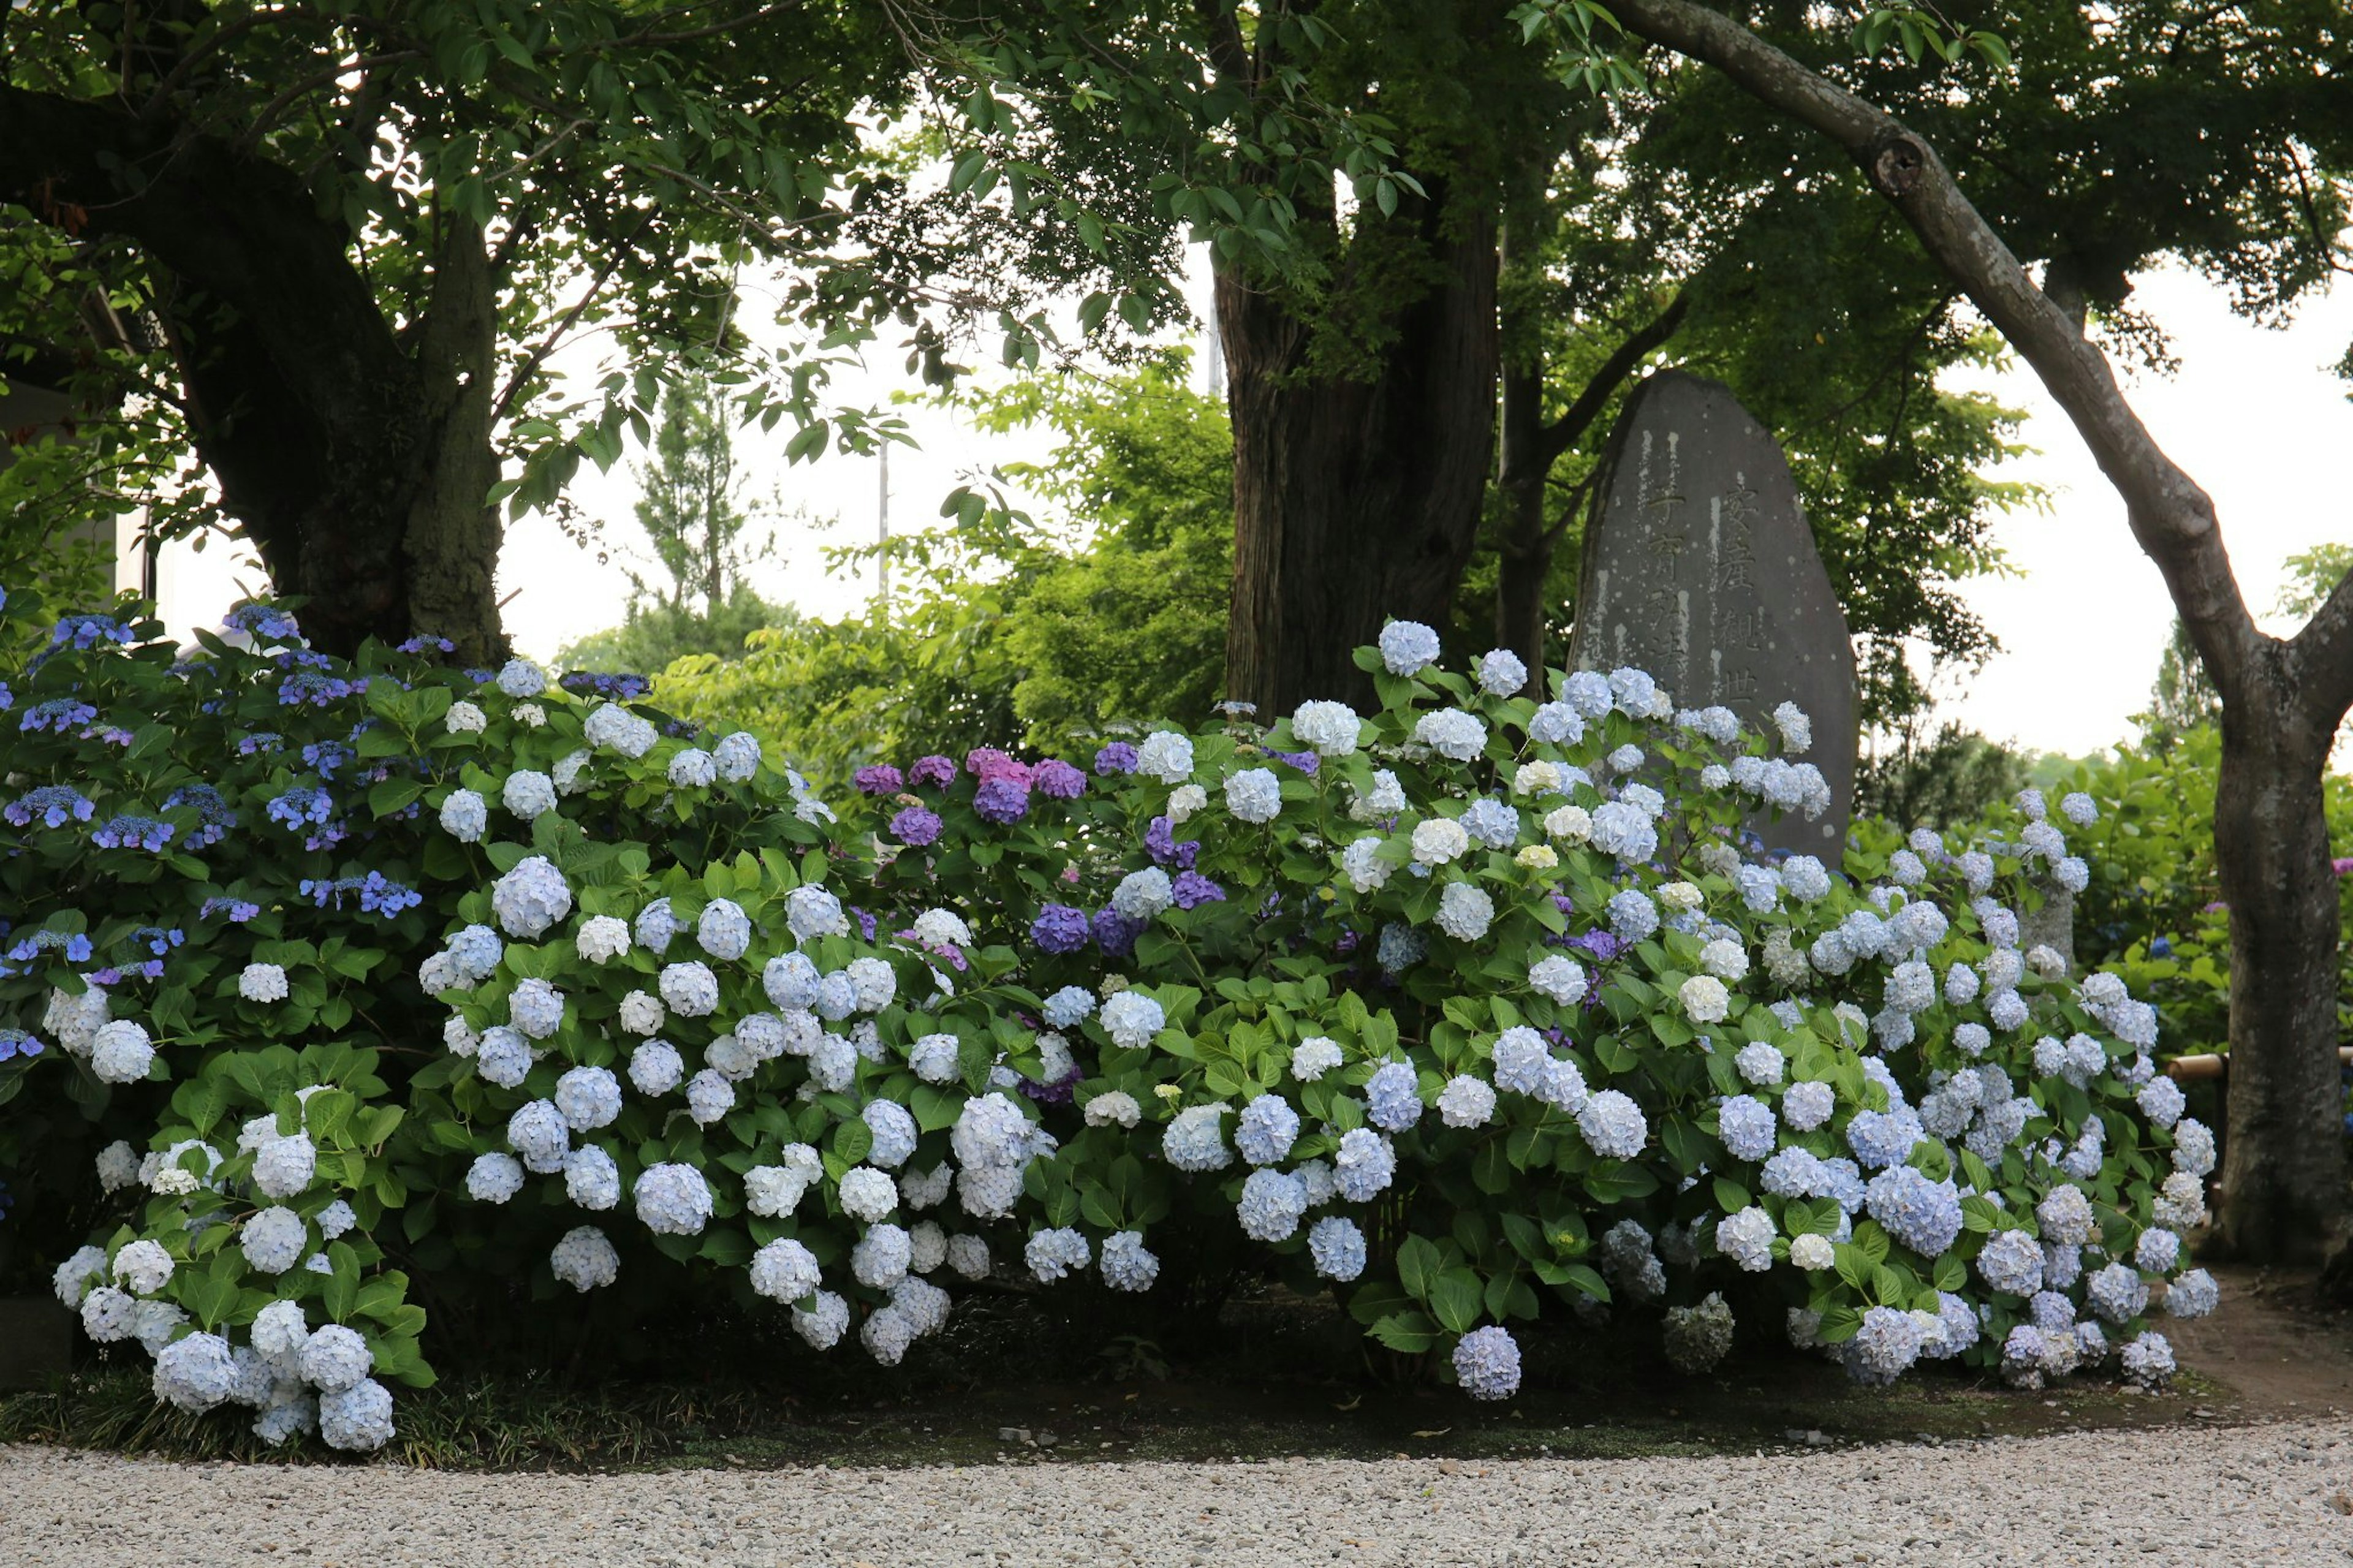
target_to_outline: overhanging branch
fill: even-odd
[[[1603,0],[1629,33],[1721,70],[1753,96],[1832,138],[1853,156],[1876,191],[1894,205],[1928,252],[2028,363],[2075,426],[2126,507],[2134,536],[2162,573],[2186,626],[2226,700],[2245,689],[2266,638],[2254,626],[2230,565],[2211,498],[2163,452],[2119,392],[2108,362],[2034,284],[2018,259],[1960,192],[1932,147],[1893,117],[1837,87],[1736,23],[1688,0]]]

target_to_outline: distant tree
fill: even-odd
[[[2031,765],[2026,757],[1953,721],[1943,724],[1932,736],[1924,735],[1925,724],[1915,721],[1896,731],[1894,742],[1862,760],[1856,781],[1857,814],[1877,816],[1901,827],[1927,826],[1942,829],[1972,820],[2027,786]]]
[[[2177,616],[2162,654],[2147,712],[2134,716],[2148,746],[2160,754],[2170,752],[2191,730],[2220,725],[2222,702],[2181,622]]]
[[[706,721],[765,726],[804,773],[837,784],[860,764],[988,743],[1076,754],[1113,721],[1205,719],[1220,693],[1232,561],[1231,436],[1222,406],[1187,386],[1182,355],[1108,378],[1048,375],[961,402],[981,428],[1003,431],[1043,424],[1061,437],[1042,464],[1008,466],[998,478],[1026,487],[1046,503],[1036,517],[973,497],[948,528],[895,537],[888,546],[895,583],[889,616],[869,612],[834,624],[809,620],[757,633],[740,662],[698,657],[670,669],[656,694],[671,710]],[[871,557],[876,546],[837,552],[843,562]]]
[[[632,605],[623,625],[587,635],[562,647],[557,659],[563,668],[656,674],[689,656],[709,656],[723,662],[743,658],[750,637],[765,629],[797,626],[802,618],[795,607],[773,604],[744,584],[737,584],[715,614],[699,606],[679,607],[657,602]]]
[[[669,387],[652,444],[653,460],[636,470],[644,492],[633,510],[650,546],[658,576],[627,568],[634,589],[624,626],[587,636],[565,647],[558,657],[569,668],[657,673],[687,655],[706,654],[723,660],[741,658],[751,632],[798,621],[797,611],[765,601],[744,579],[746,567],[774,552],[774,533],[762,523],[770,509],[738,493],[729,404],[709,382],[688,380]]]

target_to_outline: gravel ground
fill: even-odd
[[[908,1568],[919,1564],[1965,1564],[2353,1563],[2353,1422],[2077,1434],[2052,1437],[1703,1458],[1591,1461],[1294,1460],[1256,1464],[1018,1464],[971,1468],[707,1470],[577,1476],[424,1472],[391,1467],[185,1465],[30,1447],[0,1448],[0,1563],[59,1568],[187,1568],[292,1561],[311,1568],[628,1564],[652,1568]]]

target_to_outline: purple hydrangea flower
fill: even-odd
[[[652,686],[649,678],[632,673],[598,673],[574,671],[561,677],[558,683],[565,690],[577,694],[593,694],[618,702],[633,700],[648,693]],[[488,679],[494,672],[482,672],[481,679]]]
[[[1138,764],[1138,754],[1134,746],[1125,742],[1112,742],[1100,748],[1094,759],[1094,771],[1100,776],[1133,773]]]
[[[1196,871],[1188,869],[1179,873],[1172,883],[1172,900],[1178,908],[1190,910],[1202,903],[1225,900],[1226,893],[1219,884]]]
[[[904,788],[904,779],[899,769],[891,764],[882,763],[859,768],[853,774],[854,786],[862,794],[871,796],[897,795]]]
[[[1030,928],[1031,940],[1044,952],[1055,954],[1065,954],[1080,951],[1090,939],[1092,929],[1088,917],[1083,910],[1064,904],[1050,903],[1042,907]]]
[[[1039,793],[1053,799],[1067,800],[1077,798],[1085,792],[1086,777],[1078,768],[1058,759],[1048,759],[1038,763],[1033,770],[1032,784]]]
[[[26,710],[20,720],[20,731],[26,733],[50,729],[62,735],[73,728],[93,721],[97,717],[97,709],[75,699],[55,699],[39,703]]]
[[[1317,774],[1320,765],[1320,757],[1313,752],[1307,752],[1295,753],[1269,750],[1264,753],[1271,759],[1283,763],[1312,777]]]
[[[860,927],[863,940],[871,944],[874,941],[879,925],[878,916],[857,906],[850,906],[849,911]]]
[[[957,767],[953,760],[942,755],[934,754],[922,757],[908,768],[905,778],[910,786],[927,784],[944,788],[952,784],[957,776]]]
[[[1107,906],[1096,913],[1092,923],[1093,938],[1100,951],[1107,957],[1125,958],[1133,953],[1136,938],[1144,929],[1145,922],[1124,916]]]
[[[1008,825],[1023,820],[1029,809],[1029,791],[1010,777],[998,776],[987,779],[980,784],[974,796],[974,810],[982,819],[999,825]]]
[[[94,812],[93,803],[68,785],[46,785],[33,789],[0,812],[12,826],[28,826],[36,816],[48,828],[64,826],[69,820],[90,821]]]
[[[1157,864],[1187,871],[1194,867],[1200,845],[1198,840],[1178,842],[1174,839],[1172,823],[1166,816],[1155,817],[1147,828],[1144,841],[1147,852]]]
[[[1564,945],[1588,952],[1599,963],[1609,963],[1617,956],[1622,945],[1617,938],[1608,931],[1598,929],[1568,940]]]
[[[92,831],[92,842],[103,847],[138,847],[152,853],[161,853],[177,832],[174,826],[154,818],[133,814],[116,816]]]
[[[910,806],[900,811],[891,820],[891,832],[902,842],[913,847],[927,847],[937,840],[944,827],[941,817],[928,809],[919,806]]]

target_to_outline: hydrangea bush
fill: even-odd
[[[1683,712],[1641,672],[1552,674],[1541,703],[1507,652],[1448,671],[1429,629],[1398,622],[1361,654],[1379,710],[1313,701],[1274,723],[1136,732],[1077,763],[978,751],[864,769],[851,796],[822,802],[753,736],[678,733],[607,680],[439,668],[429,647],[371,651],[352,667],[310,653],[284,610],[251,605],[185,659],[138,624],[69,616],[12,689],[0,881],[19,918],[0,941],[0,1094],[71,1095],[121,1137],[95,1163],[120,1222],[57,1270],[57,1293],[98,1341],[138,1340],[154,1358],[157,1397],[188,1409],[245,1405],[262,1434],[370,1449],[395,1429],[389,1383],[430,1381],[408,1272],[430,1272],[437,1301],[495,1291],[526,1259],[543,1294],[734,1292],[828,1350],[849,1339],[887,1366],[944,1322],[959,1283],[998,1276],[1129,1293],[1172,1288],[1161,1258],[1214,1248],[1302,1290],[1330,1290],[1371,1336],[1492,1400],[1518,1388],[1521,1324],[1653,1321],[1674,1364],[1698,1372],[1728,1353],[1743,1310],[1878,1384],[1927,1360],[1958,1360],[2029,1385],[2108,1361],[2146,1384],[2172,1370],[2150,1310],[2210,1310],[2214,1286],[2185,1256],[2213,1144],[2150,1063],[2156,1016],[2116,981],[2018,945],[2031,879],[2078,879],[2065,814],[2030,797],[1998,844],[1864,843],[1841,868],[1757,853],[1737,825],[1758,810],[1820,811],[1827,796],[1794,707],[1760,737],[1723,709]]]

